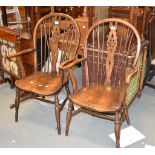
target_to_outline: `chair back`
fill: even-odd
[[[76,57],[78,47],[79,43],[80,35],[78,26],[74,19],[68,15],[60,13],[50,13],[39,20],[35,27],[33,35],[34,47],[36,48],[35,57],[35,61],[34,63],[35,65],[35,69],[36,73],[37,71],[49,73],[54,72],[59,72],[59,64],[63,61],[65,61]]]
[[[140,50],[140,37],[137,31],[134,26],[127,22],[123,20],[114,18],[107,18],[109,19],[104,19],[97,22],[92,26],[89,28],[87,36],[85,42],[85,48],[84,50],[85,58],[87,58],[87,63],[85,63],[85,73],[86,77],[87,85],[95,84],[102,85],[109,85],[113,87],[119,87],[117,88],[123,87],[124,82],[127,70],[127,69],[131,69],[136,63]]]

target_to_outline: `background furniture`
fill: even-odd
[[[60,117],[60,112],[63,108],[68,98],[69,91],[68,84],[69,83],[68,78],[68,73],[61,70],[59,70],[59,65],[64,61],[72,62],[76,57],[79,44],[80,36],[79,29],[77,24],[72,17],[64,14],[54,13],[50,13],[39,20],[34,29],[33,38],[34,47],[31,49],[24,50],[9,56],[10,59],[17,59],[18,63],[19,63],[18,59],[25,54],[32,52],[34,52],[34,71],[32,75],[25,77],[21,78],[15,82],[16,88],[16,97],[14,107],[15,105],[15,121],[18,122],[18,114],[19,106],[22,100],[28,98],[37,99],[48,103],[55,104],[55,113],[57,125],[57,130],[58,134],[61,134]],[[61,91],[64,86],[67,92],[67,96],[64,101],[60,105],[58,97],[59,92]],[[54,101],[49,100],[45,97],[54,95]],[[21,72],[24,72],[24,68],[23,68]]]
[[[149,40],[149,47],[147,60],[146,73],[144,81],[144,87],[145,85],[155,89],[155,84],[151,82],[152,79],[155,75],[155,43],[154,45],[155,41],[155,15],[154,8],[152,8],[152,12],[150,13],[148,26],[149,32],[148,38]]]
[[[1,17],[0,17],[2,20],[2,22],[4,26],[8,26],[7,19],[6,6],[2,6],[0,7],[1,11]]]
[[[80,112],[85,112],[94,116],[110,120],[115,122],[115,128],[114,128],[116,140],[116,147],[120,147],[120,130],[122,122],[126,120],[128,124],[130,123],[128,115],[128,108],[126,104],[125,99],[128,87],[130,83],[131,78],[137,74],[137,70],[135,66],[137,62],[139,56],[141,45],[140,37],[136,29],[130,24],[126,21],[114,18],[111,18],[97,21],[88,31],[84,48],[85,57],[81,59],[77,59],[70,63],[66,62],[61,65],[61,68],[66,70],[69,72],[71,80],[74,90],[69,96],[69,101],[68,110],[66,118],[66,129],[65,133],[67,136],[72,116],[76,115]],[[78,89],[77,81],[71,69],[80,62],[83,62],[85,67],[83,73],[85,77],[86,83],[82,88]],[[79,106],[79,110],[72,112],[74,104]]]
[[[15,80],[20,78],[23,76],[30,74],[29,70],[25,69],[24,71],[23,68],[23,67],[27,68],[27,67],[29,64],[30,63],[26,61],[26,62],[21,58],[15,58],[9,59],[8,56],[17,53],[22,50],[23,50],[32,46],[32,42],[26,39],[20,37],[18,31],[10,29],[11,28],[0,26],[0,59],[1,77],[2,81],[1,83],[8,81],[10,81],[12,89],[14,86],[14,82]],[[5,73],[10,76],[10,80],[5,80],[4,72]]]
[[[32,37],[31,32],[31,24],[30,17],[28,11],[28,6],[23,7],[13,6],[1,6],[0,9],[0,25],[2,26],[9,27],[11,29],[16,29],[20,35],[24,38],[26,38],[30,39]],[[21,10],[22,8],[22,12]]]
[[[15,25],[17,24],[14,25],[11,25],[10,28],[18,28],[16,27],[21,28],[22,26],[20,23],[21,23],[21,19],[18,7],[16,6],[14,6],[8,9],[6,9],[7,19],[8,21],[8,18],[14,18],[14,22],[15,22],[20,24]],[[3,25],[2,18],[2,13],[0,9],[0,25]]]
[[[115,17],[123,19],[129,22],[135,26],[140,34],[144,33],[142,32],[144,28],[142,27],[144,27],[143,18],[143,13],[144,13],[143,9],[140,9],[142,8],[131,6],[133,7],[121,6],[122,7],[116,6],[117,7],[113,6],[110,6],[108,12],[109,10],[109,17]]]

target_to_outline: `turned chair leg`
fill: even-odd
[[[120,119],[119,112],[116,112],[115,115],[115,132],[116,144],[116,148],[119,148],[120,146],[120,128],[121,124]]]
[[[126,105],[127,104],[124,104],[123,109],[125,115],[125,119],[126,119],[128,125],[130,125],[130,121],[128,113],[128,109]]]
[[[16,88],[16,95],[14,107],[15,107],[15,122],[18,122],[18,113],[20,102],[20,90]]]
[[[55,108],[55,114],[57,126],[57,132],[59,136],[61,133],[60,119],[60,112],[58,99],[58,95],[56,95],[54,96]]]
[[[72,102],[70,101],[68,105],[68,109],[66,117],[66,123],[65,136],[68,136],[68,133],[69,129],[72,116],[73,106]]]
[[[65,86],[65,87],[67,94],[67,99],[70,93],[69,84],[69,81]],[[74,109],[74,105],[72,103],[72,111],[76,110]]]
[[[11,75],[10,77],[10,87],[12,90],[15,86],[15,80]]]
[[[60,106],[59,104],[60,108],[60,113],[62,111],[68,99],[68,97],[70,93],[69,86],[68,87],[69,83],[68,81],[65,85],[65,89],[67,94],[67,96],[61,104]]]
[[[69,83],[68,81],[65,85],[65,87],[67,94],[67,98],[70,93],[69,84]]]

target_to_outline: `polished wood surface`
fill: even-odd
[[[121,90],[114,88],[113,88],[106,86],[94,85],[92,86],[88,86],[83,88],[79,91],[72,94],[70,96],[71,102],[72,100],[74,104],[75,103],[79,106],[83,106],[85,108],[89,108],[90,110],[94,110],[100,112],[104,112],[108,111],[108,112],[112,111],[112,112],[117,110],[119,109],[121,105],[120,106],[119,98],[121,95]],[[103,91],[104,93],[105,95],[103,95]]]
[[[51,94],[55,93],[55,92],[59,91],[60,87],[61,89],[62,81],[62,76],[55,73],[50,74],[46,73],[35,73],[37,74],[33,74],[27,77],[20,80],[16,81],[16,87],[21,88],[22,88],[23,91],[27,91],[33,93],[34,93],[45,96]],[[63,82],[66,83],[66,80]]]

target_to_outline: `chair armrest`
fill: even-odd
[[[21,22],[9,22],[7,23],[11,25],[12,23],[12,25],[15,24],[27,24],[31,22],[28,21],[25,21]]]
[[[23,50],[15,54],[8,56],[6,57],[11,58],[21,56],[25,54],[27,54],[35,51],[37,49],[25,49],[27,50]]]
[[[144,40],[143,42],[142,40],[141,47],[141,48],[146,47],[147,47],[150,42],[148,40]]]
[[[131,80],[132,77],[137,73],[137,69],[135,68],[128,70],[126,74],[127,74],[125,78],[125,84],[122,90],[121,91],[120,100],[123,104],[127,91],[127,89]],[[132,71],[131,72],[131,70],[132,70]]]
[[[70,69],[76,65],[80,62],[82,62],[88,59],[85,58],[77,59],[74,58],[74,59],[61,63],[59,68],[63,70],[67,70]]]
[[[82,62],[86,60],[86,58],[76,59],[75,57],[74,59],[61,63],[59,68],[63,70],[66,70],[69,74],[70,79],[73,87],[73,91],[76,92],[78,91],[78,86],[76,78],[73,72],[72,67],[73,67],[80,62]]]
[[[128,85],[130,82],[132,77],[136,74],[137,74],[137,69],[135,67],[132,72],[131,70],[129,74],[128,72],[125,80],[125,83]]]
[[[129,73],[127,73],[128,75],[126,77],[125,83],[128,85],[129,84],[132,77],[133,76],[139,71],[134,67],[133,68],[132,72],[131,69]],[[143,40],[141,44],[141,49],[148,46],[149,42],[148,40]]]

